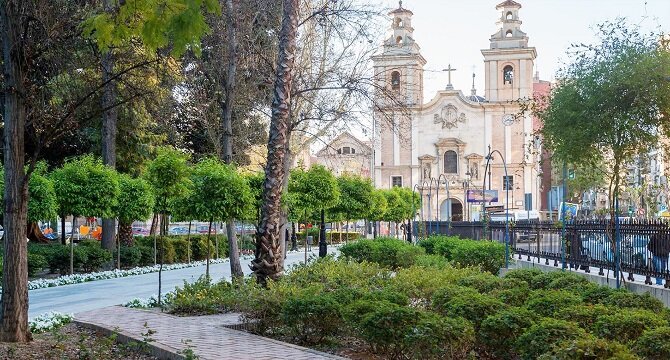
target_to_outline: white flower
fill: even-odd
[[[29,319],[29,325],[31,333],[39,333],[48,331],[62,326],[69,323],[73,320],[73,314],[65,314],[58,312],[53,311],[37,315],[37,316],[32,319]]]

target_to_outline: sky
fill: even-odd
[[[428,101],[447,84],[447,73],[440,71],[450,65],[458,70],[451,74],[454,88],[469,94],[472,83],[473,65],[476,76],[475,85],[480,96],[484,93],[483,59],[480,50],[489,48],[489,37],[498,30],[496,24],[499,14],[494,7],[504,0],[403,0],[403,7],[413,11],[414,38],[421,48],[421,53],[427,61],[424,76],[424,101]],[[529,45],[537,49],[536,69],[543,80],[552,80],[557,70],[570,59],[564,55],[572,43],[592,43],[596,41],[593,28],[597,24],[623,17],[627,18],[629,24],[638,24],[643,32],[660,31],[670,34],[670,0],[515,0],[522,5],[519,16],[522,22],[521,29],[529,36]],[[382,0],[382,4],[391,8],[398,8],[398,1]]]

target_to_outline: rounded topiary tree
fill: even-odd
[[[384,194],[384,190],[378,189],[373,189],[370,195],[371,204],[367,211],[367,219],[373,223],[373,237],[377,239],[378,229],[378,222],[383,220],[388,208],[388,204],[386,196]]]
[[[53,182],[60,215],[63,219],[66,215],[72,215],[73,219],[72,226],[70,260],[70,273],[73,273],[74,234],[76,227],[76,220],[77,216],[93,217],[97,216],[106,217],[113,216],[119,193],[119,180],[116,171],[102,164],[101,160],[90,156],[84,156],[66,162],[61,168],[55,170],[51,175]]]
[[[148,219],[152,215],[155,199],[150,184],[145,180],[141,178],[134,178],[125,174],[120,174],[119,179],[119,195],[117,203],[114,209],[119,222],[118,227],[118,232],[119,242],[127,246],[133,245],[132,224],[135,221]]]
[[[371,195],[373,191],[373,187],[371,181],[358,176],[344,175],[337,178],[338,187],[340,191],[340,196],[338,202],[331,211],[332,212],[341,214],[346,223],[345,229],[348,237],[349,223],[350,220],[359,220],[365,218],[372,204]]]
[[[204,159],[194,167],[191,177],[192,186],[190,198],[197,218],[209,222],[207,241],[208,247],[210,243],[211,227],[213,221],[224,221],[243,218],[249,213],[253,203],[252,193],[246,180],[238,174],[233,166],[225,164],[215,159]],[[235,263],[231,258],[239,253],[235,243],[230,249],[231,262],[231,273],[235,276],[244,276],[238,259]],[[207,255],[206,276],[209,277],[209,262],[210,256],[208,250]]]
[[[295,169],[291,171],[288,188],[289,194],[288,203],[293,207],[304,214],[308,214],[314,211],[321,211],[321,220],[319,242],[319,257],[325,257],[327,250],[327,244],[325,240],[325,210],[329,209],[338,203],[340,195],[337,180],[329,170],[319,164],[306,171],[302,169]]]

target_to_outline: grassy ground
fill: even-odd
[[[47,333],[34,335],[34,340],[27,344],[18,344],[0,343],[0,359],[32,359],[38,360],[46,359],[115,360],[147,360],[156,358],[145,353],[146,344],[140,343],[124,345],[116,343],[114,336],[106,336],[73,324],[68,324],[61,328]]]

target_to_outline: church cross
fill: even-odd
[[[452,71],[456,71],[457,69],[451,67],[451,66],[449,63],[448,68],[442,70],[448,72],[448,82],[447,89],[452,89],[453,87],[451,81],[451,73]]]

